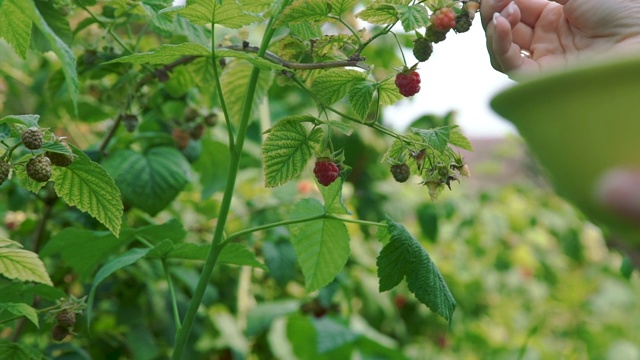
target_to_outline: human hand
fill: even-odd
[[[555,2],[546,0],[482,0],[481,5],[482,22],[486,31],[487,45],[494,68],[511,76],[517,76],[524,73],[535,73],[585,60],[640,50],[640,2],[628,0],[559,0]]]
[[[597,197],[599,202],[604,206],[619,215],[632,221],[637,224],[640,224],[640,169],[633,170],[629,169],[616,169],[609,171],[600,179],[597,190]]]

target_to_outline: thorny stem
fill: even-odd
[[[224,193],[220,207],[215,230],[210,250],[202,270],[194,293],[190,302],[181,327],[177,332],[175,348],[171,358],[177,360],[182,358],[193,323],[218,258],[224,247],[224,232],[234,192],[236,180],[250,118],[254,96],[256,91],[260,69],[255,66],[250,77],[240,120],[240,124],[235,146],[231,148],[230,161]],[[268,22],[258,55],[260,57],[264,57],[267,48],[275,32],[274,23],[279,14],[275,12]],[[292,0],[287,0],[280,9],[284,9]]]

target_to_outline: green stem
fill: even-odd
[[[200,305],[214,268],[218,258],[226,243],[223,243],[224,237],[224,232],[234,192],[236,180],[253,103],[253,99],[256,91],[260,69],[254,67],[250,77],[242,111],[239,130],[235,145],[231,150],[230,162],[224,194],[220,207],[219,213],[210,251],[204,265],[197,285],[189,305],[181,328],[177,331],[175,348],[171,359],[182,359],[186,344],[198,309]],[[274,24],[279,13],[274,13],[270,19],[265,31],[258,56],[263,57],[275,31]]]
[[[215,47],[215,25],[213,25],[211,30],[212,64],[214,75],[214,81],[220,104],[222,110],[225,118],[225,122],[228,130],[228,134],[229,148],[232,149],[235,147],[234,142],[234,130],[233,125],[231,121],[222,90],[222,88],[219,76],[218,67],[216,62]]]
[[[13,152],[16,149],[21,145],[22,145],[22,141],[19,141],[19,142],[15,144],[4,153],[2,157],[3,159],[8,161],[10,159]]]
[[[226,244],[237,238],[256,232],[282,226],[286,226],[294,224],[310,222],[311,221],[323,219],[329,219],[341,221],[347,223],[351,223],[368,226],[383,227],[388,226],[384,223],[367,221],[355,219],[348,219],[325,213],[317,215],[302,218],[285,220],[268,224],[266,224],[239,231],[228,236],[224,243]]]
[[[342,17],[330,15],[329,17],[338,21],[348,29],[356,39],[358,43],[358,49],[362,48],[363,44],[361,39],[360,37],[354,29],[347,23],[342,19]]]
[[[176,330],[180,329],[181,325],[180,317],[177,304],[177,300],[175,290],[173,283],[172,278],[167,266],[166,261],[162,260],[162,265],[168,285],[171,299],[173,316],[175,325],[176,326]]]
[[[406,142],[403,136],[381,125],[376,122],[364,122],[356,118],[346,114],[330,106],[327,106],[321,103],[318,99],[296,75],[292,75],[292,79],[310,96],[314,99],[314,101],[318,104],[324,109],[329,110],[338,115],[346,119],[356,123],[370,127],[396,139]]]
[[[24,315],[16,315],[16,316],[9,318],[1,320],[0,321],[0,325],[14,321],[19,319],[25,317]],[[45,308],[39,309],[36,310],[36,312],[40,313],[49,311],[55,309],[59,307],[59,305],[54,305]]]
[[[384,29],[377,33],[373,35],[360,46],[356,52],[356,54],[361,54],[367,46],[379,37],[387,34],[394,27],[397,22],[397,21],[394,23],[386,26]]]

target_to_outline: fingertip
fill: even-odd
[[[596,187],[596,200],[606,208],[621,216],[640,223],[640,169],[633,170],[619,169],[615,169],[604,174],[600,179]]]

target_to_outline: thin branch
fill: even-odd
[[[264,56],[264,58],[272,62],[287,68],[297,70],[310,70],[343,67],[358,67],[366,70],[370,70],[369,66],[362,62],[367,59],[358,55],[346,60],[341,60],[312,63],[300,63],[288,61],[281,58],[275,54],[267,51]],[[254,53],[258,53],[259,49],[258,47],[246,45],[230,45],[232,46],[218,47],[220,49],[226,49]]]

